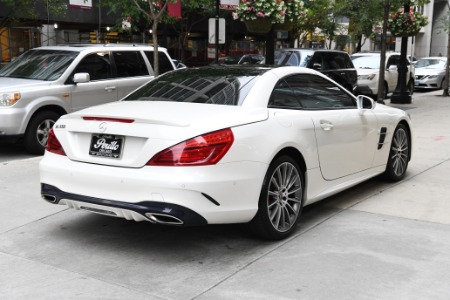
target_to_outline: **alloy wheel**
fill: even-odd
[[[409,148],[409,143],[407,134],[403,128],[399,128],[395,133],[392,144],[391,150],[391,156],[393,171],[396,176],[402,176],[406,170],[408,162]]]
[[[53,126],[55,122],[55,121],[50,119],[46,119],[39,124],[37,128],[36,135],[38,141],[44,148],[47,144],[48,138],[49,133]]]
[[[296,167],[292,164],[288,162],[284,162],[275,169],[270,179],[268,189],[267,200],[269,219],[274,229],[280,232],[284,232],[289,230],[295,224],[302,205],[302,193],[303,195],[301,178]]]

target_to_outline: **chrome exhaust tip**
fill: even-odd
[[[157,213],[145,213],[145,215],[151,222],[155,223],[171,225],[182,225],[183,223],[184,222],[176,217],[170,215]]]
[[[47,194],[41,194],[41,197],[45,200],[49,202],[54,204],[57,203],[57,199],[58,200],[56,196]]]

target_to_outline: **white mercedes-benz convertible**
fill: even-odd
[[[268,239],[283,239],[294,231],[303,206],[313,203],[380,174],[389,180],[398,181],[404,177],[411,157],[412,137],[410,118],[405,111],[380,104],[365,96],[356,97],[327,77],[313,70],[297,67],[248,67],[239,65],[181,69],[160,76],[130,94],[120,101],[89,108],[63,116],[53,125],[44,157],[40,162],[41,190],[42,197],[49,202],[96,213],[138,221],[187,226],[226,223],[247,223],[259,235]]]

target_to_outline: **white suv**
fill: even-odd
[[[378,95],[378,86],[379,76],[380,60],[381,58],[380,53],[357,53],[352,55],[351,58],[358,74],[358,80],[355,91],[356,96],[360,94],[375,97]],[[400,59],[400,53],[388,53],[386,55],[386,60],[384,84],[384,98],[386,98],[387,94],[394,91],[397,85],[398,79],[398,67]],[[414,67],[408,59],[407,87],[411,94],[414,92]]]
[[[0,140],[23,141],[28,152],[35,154],[42,154],[46,145],[48,132],[56,121],[61,115],[91,106],[119,100],[138,87],[154,77],[153,69],[154,53],[152,46],[138,45],[77,45],[41,47],[29,50],[12,62],[0,70]],[[161,74],[176,68],[166,49],[158,46],[159,56],[159,69]]]

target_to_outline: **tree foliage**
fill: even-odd
[[[360,51],[363,44],[364,44],[363,37],[370,38],[375,38],[375,29],[376,25],[381,23],[383,19],[383,5],[382,1],[366,0],[336,0],[336,15],[342,17],[346,17],[349,19],[348,34],[356,52]]]
[[[4,5],[7,10],[3,15],[8,17],[4,18],[0,20],[0,27],[9,22],[19,22],[23,20],[31,20],[35,19],[39,17],[37,12],[39,7],[45,7],[46,9],[47,15],[56,16],[62,16],[66,13],[68,8],[67,1],[63,0],[37,0],[39,1],[31,0],[1,0],[0,2]]]
[[[110,12],[121,12],[123,17],[138,23],[146,23],[152,27],[152,35],[154,50],[154,72],[155,76],[159,75],[158,34],[158,24],[164,20],[170,21],[171,20],[168,16],[167,11],[168,4],[177,2],[177,0],[162,0],[155,2],[148,0],[102,0],[101,5],[105,7],[109,7]]]

